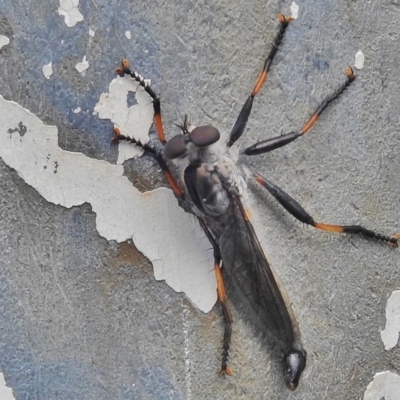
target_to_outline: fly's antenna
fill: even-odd
[[[191,124],[190,123],[188,118],[188,114],[185,114],[184,119],[182,123],[175,123],[175,127],[176,126],[181,129],[184,135],[189,134],[189,128]]]

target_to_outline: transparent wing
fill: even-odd
[[[268,337],[272,337],[281,347],[284,352],[288,353],[293,347],[296,338],[297,326],[291,306],[279,278],[275,276],[266,258],[252,226],[247,217],[239,197],[233,196],[231,200],[231,209],[224,219],[223,223],[212,224],[212,230],[218,241],[223,262],[223,270],[233,285],[246,312],[257,327],[263,331]]]

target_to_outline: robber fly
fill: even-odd
[[[221,367],[220,372],[231,375],[232,371],[227,365],[230,345],[232,317],[228,305],[223,275],[228,277],[252,321],[258,330],[273,340],[282,349],[285,382],[290,390],[294,390],[306,365],[306,352],[303,347],[298,323],[288,296],[278,276],[269,264],[246,212],[246,174],[237,164],[239,154],[235,143],[244,132],[252,107],[254,98],[263,86],[279,46],[292,19],[278,14],[279,30],[252,91],[244,104],[227,140],[223,138],[214,126],[192,127],[186,118],[180,126],[181,133],[166,141],[161,118],[160,100],[141,75],[130,70],[128,62],[124,59],[116,74],[121,76],[128,75],[138,82],[153,100],[155,126],[161,145],[157,147],[141,143],[115,129],[115,141],[124,140],[134,143],[155,156],[171,187],[183,208],[197,217],[214,250],[214,266],[217,282],[218,299],[221,305],[225,324]],[[399,235],[391,237],[379,234],[360,226],[340,226],[316,222],[295,200],[277,186],[257,173],[249,177],[266,189],[289,213],[302,222],[322,230],[340,233],[357,233],[371,238],[388,242],[396,248]],[[249,155],[262,154],[286,145],[303,135],[311,128],[328,105],[343,93],[356,77],[348,66],[344,84],[323,102],[300,130],[261,141],[245,149],[242,153]],[[179,180],[175,179],[167,164],[173,164],[179,171]]]

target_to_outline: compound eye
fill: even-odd
[[[211,126],[200,126],[195,128],[194,128],[190,134],[190,139],[192,143],[196,146],[201,148],[206,147],[218,141],[220,137],[220,133],[215,127]]]
[[[164,148],[164,152],[165,156],[169,159],[173,159],[177,158],[181,156],[185,153],[186,149],[186,145],[183,134],[178,134],[169,140],[166,144]]]

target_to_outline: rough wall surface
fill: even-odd
[[[400,357],[398,347],[386,352],[379,333],[385,327],[385,306],[391,292],[399,286],[398,272],[400,253],[386,245],[355,237],[333,235],[308,228],[286,215],[269,196],[256,192],[268,241],[266,253],[287,287],[298,314],[309,362],[297,392],[289,393],[283,381],[279,362],[236,313],[230,362],[235,376],[221,379],[217,374],[221,349],[222,326],[219,307],[204,315],[181,294],[154,278],[151,263],[139,253],[131,242],[119,244],[102,238],[96,230],[95,215],[88,204],[68,209],[48,202],[0,158],[0,369],[16,399],[319,399],[360,399],[375,373],[386,370],[399,373]],[[164,123],[169,136],[176,132],[174,125],[187,112],[196,125],[211,123],[228,132],[257,76],[258,71],[276,31],[276,13],[290,13],[290,2],[250,0],[245,2],[180,0],[143,2],[91,0],[78,5],[84,20],[69,28],[57,11],[58,1],[0,0],[0,33],[11,40],[0,51],[0,95],[25,107],[47,124],[58,126],[60,148],[113,163],[118,159],[116,149],[110,146],[112,124],[93,115],[93,108],[113,77],[113,70],[123,56],[130,59],[137,70],[152,80],[154,89],[161,94]],[[400,1],[306,0],[299,2],[299,17],[289,28],[266,85],[255,103],[242,146],[299,128],[328,93],[343,83],[345,66],[353,64],[357,50],[364,52],[365,64],[354,84],[320,119],[314,129],[295,143],[272,153],[247,160],[248,167],[271,179],[297,199],[316,219],[327,223],[360,224],[390,234],[400,230],[400,150],[399,127]],[[150,159],[126,161],[124,174],[142,191],[166,185]],[[90,65],[84,77],[74,67],[86,55]],[[52,61],[54,74],[46,80],[41,68]],[[118,207],[118,192],[111,206]]]

